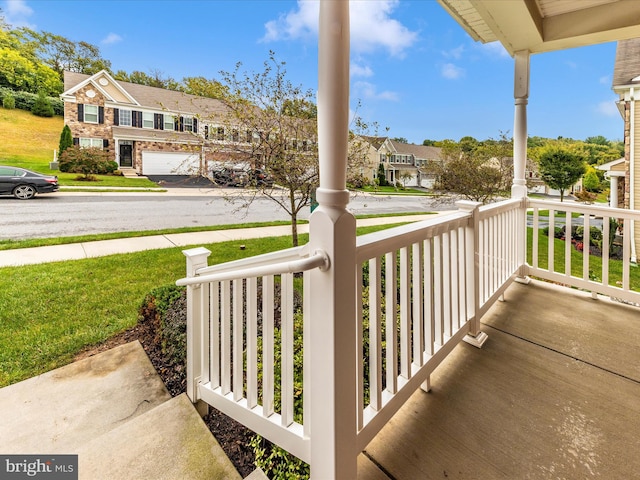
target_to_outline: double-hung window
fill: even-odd
[[[164,114],[163,116],[164,123],[163,121],[164,130],[174,130],[175,128],[175,119],[173,115],[168,114]]]
[[[153,113],[149,112],[143,112],[143,117],[142,126],[143,128],[152,129],[154,128],[154,118]]]
[[[184,117],[183,118],[183,130],[186,132],[193,132],[193,117],[190,117],[186,116]]]
[[[122,126],[131,126],[132,124],[132,115],[131,110],[126,110],[120,109],[119,112],[119,125]]]
[[[84,122],[97,124],[99,120],[98,112],[99,110],[97,105],[84,105]]]
[[[103,141],[102,139],[92,138],[79,138],[79,146],[82,148],[88,148],[93,147],[102,149],[103,147]]]

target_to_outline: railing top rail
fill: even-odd
[[[309,244],[259,255],[237,260],[209,266],[197,270],[197,275],[203,275],[211,273],[218,273],[236,271],[239,269],[254,268],[266,265],[271,265],[278,262],[293,261],[308,256],[309,251]]]
[[[589,205],[581,203],[575,203],[536,199],[528,199],[528,208],[533,207],[581,213],[588,213],[597,216],[606,216],[620,218],[629,218],[635,220],[640,221],[640,210],[632,210],[603,206]]]
[[[452,212],[452,213],[425,220],[380,231],[361,236],[357,238],[356,255],[356,262],[360,263],[369,259],[437,235],[466,224],[471,217],[471,213],[467,212]]]
[[[487,218],[493,214],[495,214],[506,211],[512,210],[521,206],[523,201],[523,198],[512,198],[484,205],[479,206],[479,212],[481,219]]]
[[[296,260],[274,263],[230,271],[226,271],[192,277],[184,278],[176,281],[176,285],[181,286],[191,285],[221,281],[249,278],[272,275],[301,272],[317,268],[325,271],[329,266],[330,261],[328,256],[324,251],[318,250],[308,257]]]

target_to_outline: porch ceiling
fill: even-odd
[[[603,299],[593,300],[589,294],[534,280],[530,285],[512,284],[505,294],[506,301],[496,303],[483,319],[483,329],[490,337],[481,350],[462,342],[431,377],[432,392],[417,391],[368,446],[359,460],[359,480],[400,479],[464,479],[633,478],[640,469],[640,409],[640,358],[637,354],[640,338],[639,309]]]
[[[527,50],[532,53],[539,53],[619,40],[640,37],[640,2],[635,0],[443,0],[437,0],[466,31],[477,41],[484,43],[500,41],[511,55],[518,51]]]

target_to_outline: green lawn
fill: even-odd
[[[554,238],[554,271],[564,273],[565,251],[565,241]],[[621,260],[609,259],[609,284],[613,286],[619,286],[622,279],[622,271],[623,263]],[[538,265],[540,268],[547,269],[548,263],[548,237],[539,232],[538,239]],[[583,274],[583,253],[572,246],[570,251],[571,253],[571,274],[576,277],[582,278]],[[595,255],[590,255],[589,261],[590,277],[596,281],[601,281],[602,277],[602,257]],[[640,291],[640,268],[631,266],[630,271],[630,289],[634,291]],[[533,228],[527,228],[527,262],[531,265],[532,259]]]
[[[405,188],[398,188],[391,186],[367,186],[359,190],[369,193],[385,195],[408,195],[431,196],[436,195],[433,193],[415,189],[409,187]]]
[[[181,247],[96,258],[18,267],[0,268],[0,388],[69,363],[77,353],[87,346],[99,343],[118,333],[134,326],[137,322],[138,308],[145,295],[154,288],[173,283],[185,274],[185,259]],[[290,236],[241,241],[246,246],[242,251],[235,241],[204,245],[212,251],[208,263],[215,264],[288,248],[292,245]],[[392,227],[397,225],[358,228],[358,235]],[[308,242],[308,234],[300,236],[300,243]]]

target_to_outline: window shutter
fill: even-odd
[[[193,118],[193,133],[198,133],[198,122],[196,118]]]
[[[204,128],[204,137],[205,139],[209,139],[209,128],[206,124]]]
[[[103,106],[99,106],[98,109],[98,123],[100,124],[104,124],[104,108]]]
[[[184,120],[183,116],[180,116],[179,121],[179,131],[182,132],[184,131]]]
[[[78,104],[78,120],[79,122],[83,122],[84,120],[84,105],[82,104]]]
[[[107,148],[109,145],[109,140],[107,139],[103,139],[103,148]]]
[[[79,144],[79,139],[78,137],[74,137],[73,140],[73,145],[78,146]]]
[[[175,117],[174,120],[174,130],[179,131],[179,121],[177,117]]]
[[[142,112],[140,111],[132,111],[132,126],[137,127],[142,127]]]
[[[115,108],[113,109],[114,113],[114,123],[113,121],[114,126],[119,126],[119,109]]]
[[[160,114],[154,113],[154,129],[162,129],[162,115]]]

